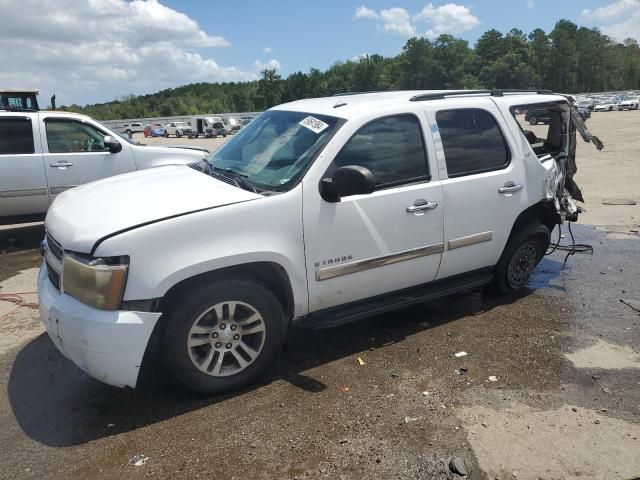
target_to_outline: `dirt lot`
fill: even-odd
[[[571,478],[628,479],[640,477],[640,315],[640,240],[630,231],[638,228],[639,206],[601,206],[603,197],[638,199],[640,112],[596,113],[587,125],[607,144],[603,153],[588,145],[580,145],[578,182],[586,196],[588,212],[580,222],[608,226],[627,235],[611,235],[588,226],[574,226],[577,241],[594,245],[594,255],[573,255],[564,269],[565,252],[557,252],[542,261],[525,294],[497,299],[470,292],[329,330],[292,332],[276,367],[260,385],[232,395],[204,398],[152,381],[144,390],[118,390],[92,380],[59,354],[39,325],[34,293],[42,226],[0,229],[0,317],[0,478],[256,478],[399,479],[461,478],[448,469],[451,458],[463,458],[473,479],[546,479]],[[215,146],[222,141],[198,139],[190,142]],[[136,454],[147,459],[135,466]]]

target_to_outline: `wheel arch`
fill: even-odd
[[[552,201],[543,201],[532,205],[522,211],[515,221],[512,227],[507,241],[503,250],[504,252],[514,237],[519,231],[534,220],[538,220],[549,229],[549,232],[552,232],[556,225],[562,222],[556,210]]]
[[[258,282],[273,293],[282,305],[287,320],[291,321],[294,315],[295,303],[293,290],[290,278],[284,267],[275,262],[267,261],[259,261],[225,267],[205,272],[183,279],[168,289],[160,301],[160,310],[165,311],[175,299],[183,295],[193,287],[223,279],[236,278],[248,278]]]

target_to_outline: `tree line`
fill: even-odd
[[[403,89],[490,89],[497,88],[548,89],[559,92],[576,93],[640,89],[640,48],[637,41],[630,38],[618,43],[595,28],[580,27],[567,20],[559,20],[550,33],[537,29],[527,34],[515,28],[505,34],[494,29],[486,31],[471,48],[465,40],[444,33],[433,40],[415,37],[408,40],[396,57],[385,57],[375,54],[344,62],[337,62],[324,72],[313,67],[307,73],[297,72],[283,78],[273,69],[262,70],[260,79],[252,82],[196,83],[148,95],[132,96],[107,103],[83,106],[72,105],[61,109],[87,114],[100,120],[198,114],[202,113],[260,111],[277,104],[299,99],[326,96],[349,91],[379,91]]]

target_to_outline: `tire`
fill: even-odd
[[[129,129],[128,128],[125,132],[127,135],[131,135],[132,133],[133,132]]]
[[[168,138],[169,136],[168,132],[165,130],[164,135],[163,133],[164,138]]]
[[[180,131],[176,131],[175,135],[176,135],[177,138],[181,138],[182,134]]]
[[[535,116],[531,116],[533,117],[530,117],[529,121],[530,125],[536,125],[538,122],[537,118]]]
[[[162,356],[166,369],[177,382],[192,390],[206,394],[216,394],[236,390],[254,382],[264,375],[274,362],[285,339],[287,322],[281,305],[273,293],[261,284],[248,279],[232,279],[210,283],[191,291],[168,310],[162,344]]]
[[[504,295],[516,292],[525,288],[528,282],[531,272],[543,257],[550,243],[550,232],[548,228],[536,219],[515,235],[506,246],[496,267],[494,281],[492,286],[495,293]]]

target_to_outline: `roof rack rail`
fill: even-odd
[[[354,92],[344,92],[336,93],[332,95],[333,97],[346,96],[355,95],[359,95],[373,93],[380,93],[380,91],[356,91]]]
[[[536,94],[553,94],[554,92],[545,89],[537,90],[515,89],[496,89],[492,90],[471,90],[449,91],[445,91],[437,93],[422,94],[416,95],[410,98],[410,101],[423,101],[444,99],[453,96],[467,96],[484,95],[496,97],[501,97],[507,94],[531,93]]]

